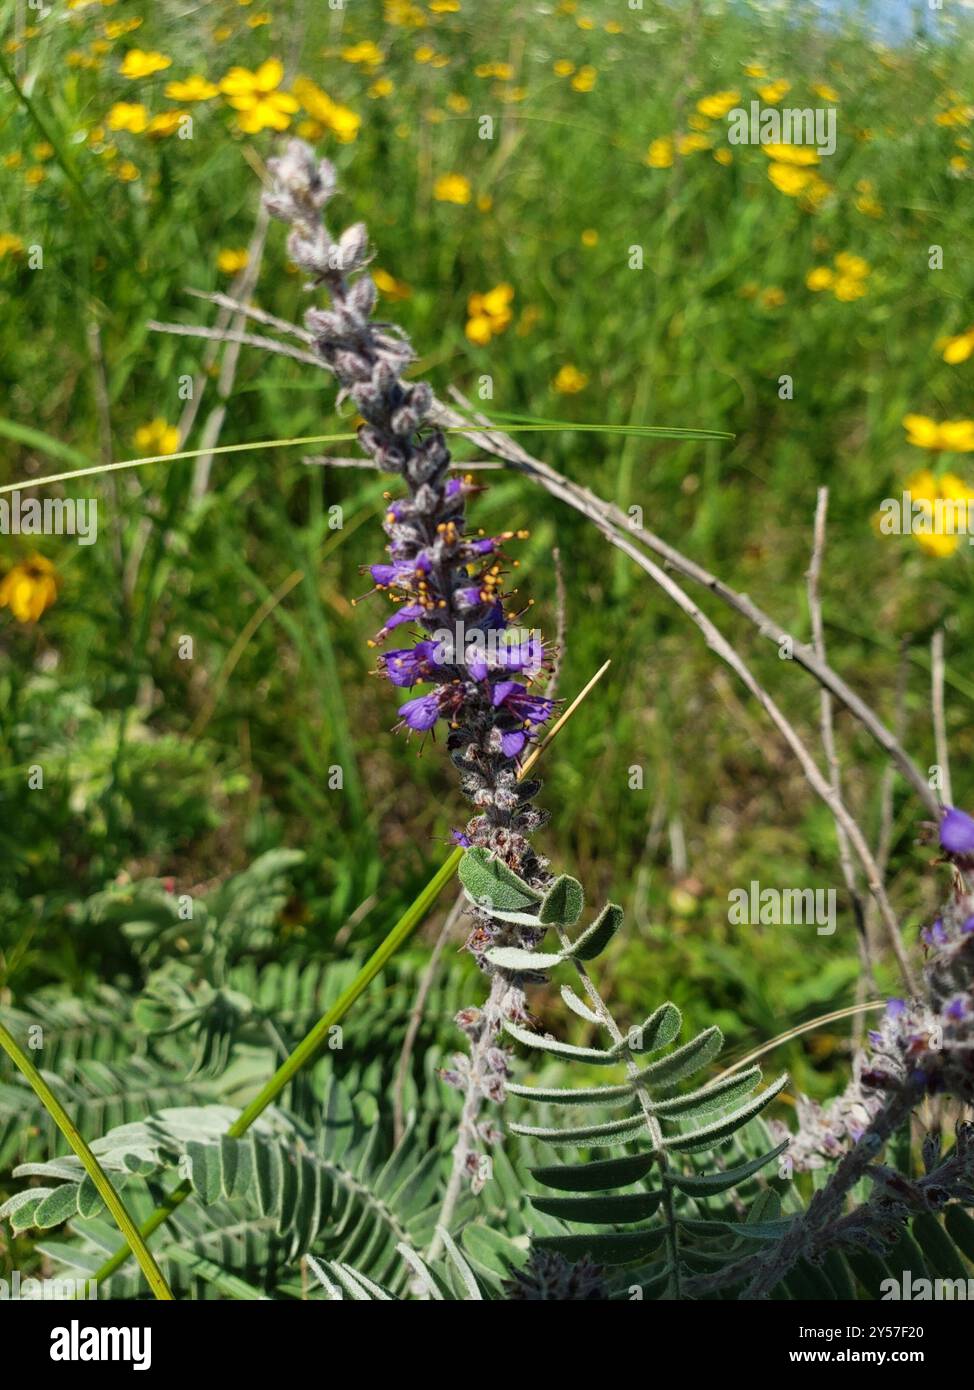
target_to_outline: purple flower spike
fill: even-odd
[[[947,853],[958,856],[974,855],[974,819],[966,813],[955,808],[948,808],[941,822],[940,829],[940,844]]]

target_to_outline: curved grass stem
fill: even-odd
[[[129,1245],[122,1247],[126,1255],[132,1250],[155,1297],[160,1300],[173,1300],[172,1291],[147,1246],[143,1235],[128,1212],[120,1196],[89,1146],[43,1077],[4,1025],[0,1022],[0,1045],[29,1083],[82,1164],[109,1210]]]

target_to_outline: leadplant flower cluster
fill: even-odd
[[[407,382],[403,375],[415,357],[407,336],[395,326],[373,320],[378,290],[365,269],[370,259],[367,229],[358,222],[334,238],[323,214],[336,189],[335,168],[298,139],[290,141],[282,157],[268,161],[274,184],[263,200],[270,214],[289,225],[288,249],[293,262],[309,276],[309,287],[328,290],[330,308],[310,310],[305,318],[317,351],[341,384],[339,400],[350,399],[363,420],[357,433],[362,448],[381,470],[399,475],[406,495],[389,499],[384,522],[388,558],[369,567],[375,591],[391,604],[372,644],[379,646],[393,631],[412,629],[416,641],[380,654],[377,670],[400,690],[425,689],[399,705],[400,727],[425,735],[446,723],[446,746],[474,815],[454,837],[462,846],[483,846],[534,888],[543,889],[551,876],[527,838],[547,819],[532,803],[541,783],[519,776],[525,748],[553,713],[553,701],[532,688],[547,664],[541,637],[518,627],[504,600],[505,543],[527,533],[471,534],[465,516],[467,498],[481,490],[470,476],[450,477],[451,457],[443,432],[436,428],[434,394],[426,382]],[[495,1044],[505,1019],[526,1019],[522,977],[496,971],[485,956],[493,946],[535,947],[543,932],[502,921],[475,905],[467,946],[494,981],[487,1006],[464,1009],[456,1020],[471,1040],[471,1058],[460,1057],[445,1078],[466,1092],[469,1100],[503,1100],[507,1057]],[[466,1110],[470,1153],[465,1160],[472,1175],[478,1170],[474,1142],[497,1137],[491,1126],[478,1128]]]
[[[799,1128],[788,1151],[795,1168],[818,1168],[842,1155],[865,1135],[888,1099],[895,1096],[912,1097],[915,1105],[925,1095],[947,1095],[966,1105],[974,1104],[974,896],[969,875],[974,866],[974,820],[964,812],[949,807],[937,829],[941,849],[951,868],[951,888],[938,916],[920,935],[926,950],[922,991],[915,998],[890,998],[880,1023],[868,1032],[868,1046],[854,1058],[852,1079],[842,1094],[825,1107],[803,1097],[798,1102]],[[783,1137],[788,1131],[778,1121],[771,1126]]]

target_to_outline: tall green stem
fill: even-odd
[[[156,1298],[160,1300],[173,1300],[173,1294],[138,1228],[128,1212],[121,1198],[90,1148],[43,1077],[4,1025],[0,1022],[0,1045],[27,1080],[83,1165],[128,1243],[128,1247],[134,1254]]]

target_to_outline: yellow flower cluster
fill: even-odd
[[[813,147],[773,143],[762,145],[763,152],[769,158],[768,175],[771,182],[779,191],[790,197],[801,198],[806,207],[813,210],[829,195],[830,187],[814,168],[821,162],[817,152]]]
[[[945,473],[938,478],[927,468],[912,475],[906,482],[905,487],[914,501],[927,502],[974,503],[974,493],[957,474]],[[945,558],[956,552],[964,532],[935,531],[913,530],[914,538],[925,553],[936,558]]]
[[[16,620],[21,623],[36,622],[55,601],[57,596],[57,581],[54,567],[51,562],[35,552],[26,560],[14,566],[0,583],[0,607],[8,607]]]
[[[823,266],[813,268],[806,277],[806,286],[814,292],[830,290],[838,301],[851,302],[865,296],[868,287],[867,282],[872,269],[864,258],[847,252],[840,252],[834,258],[834,268]]]
[[[136,430],[133,437],[135,446],[141,453],[147,456],[172,454],[178,450],[180,440],[178,427],[168,424],[163,417],[157,417]]]
[[[515,292],[511,285],[503,282],[484,294],[472,293],[468,299],[468,319],[465,331],[468,339],[478,345],[486,345],[509,326],[513,315],[512,304]]]

